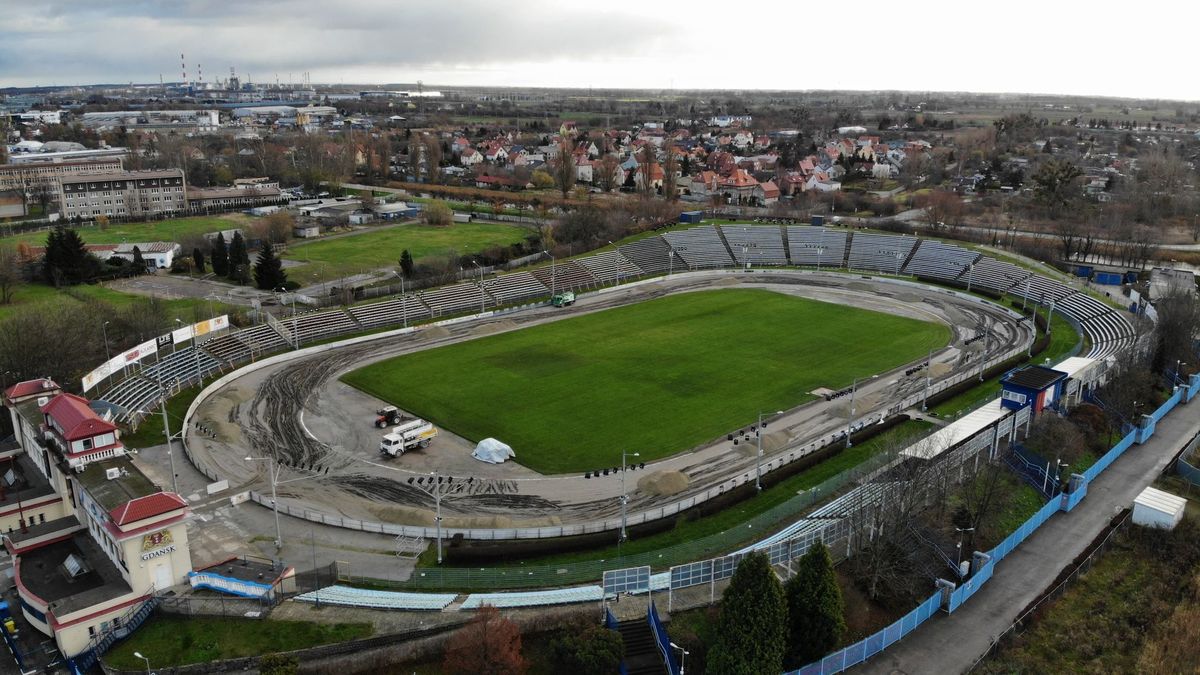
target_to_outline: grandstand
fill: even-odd
[[[463,610],[476,609],[485,604],[501,609],[508,608],[530,607],[587,602],[599,602],[603,596],[603,589],[599,586],[584,586],[549,591],[494,593],[474,593],[468,596],[461,606]]]
[[[384,609],[414,611],[440,611],[452,603],[457,596],[452,593],[416,593],[372,590],[336,585],[297,595],[294,599],[301,602],[322,603],[333,605],[368,607],[376,609]]]
[[[609,251],[581,258],[577,261],[589,270],[593,277],[602,283],[608,283],[626,279],[635,278],[642,275],[642,270],[628,260],[618,251]]]
[[[485,289],[501,304],[510,304],[518,302],[548,296],[551,291],[530,273],[522,271],[498,276],[485,282]]]
[[[734,261],[718,230],[713,226],[709,225],[682,230],[666,232],[662,236],[684,262],[693,269],[725,267],[731,265]]]
[[[467,311],[477,311],[485,309],[488,304],[495,306],[495,301],[487,296],[478,283],[472,282],[461,282],[456,284],[419,291],[419,297],[431,309],[433,316],[437,316]]]
[[[161,381],[168,385],[188,381],[196,378],[198,370],[201,377],[206,377],[210,374],[221,369],[221,363],[204,350],[189,346],[189,347],[171,352],[157,362],[144,368],[141,374],[146,378],[157,381]]]
[[[786,230],[790,260],[793,265],[841,268],[845,263],[847,232],[822,227],[802,226],[788,226]]]
[[[312,341],[339,334],[356,331],[360,327],[347,312],[339,308],[334,310],[307,313],[286,319],[281,322],[292,335],[300,342]]]
[[[127,378],[104,393],[101,399],[121,409],[117,416],[118,421],[129,423],[145,415],[138,412],[147,410],[158,402],[160,389],[158,382],[136,375]]]
[[[999,261],[984,255],[974,265],[969,271],[972,288],[979,288],[999,294],[1004,294],[1018,285],[1023,283],[1033,274],[1029,271],[1007,262]],[[961,278],[966,284],[967,277]]]
[[[960,278],[981,256],[978,252],[938,241],[926,239],[921,241],[917,248],[903,269],[906,274],[933,279],[940,281],[953,281]]]
[[[721,231],[735,260],[739,265],[758,266],[780,266],[788,264],[787,252],[784,245],[782,231],[779,226],[722,225]]]
[[[587,268],[577,262],[568,260],[549,266],[545,266],[532,271],[533,276],[547,288],[553,287],[556,291],[571,290],[577,290],[594,287],[598,284],[596,279]]]
[[[627,244],[620,245],[618,249],[625,258],[640,269],[643,273],[652,274],[668,272],[671,268],[680,269],[686,264],[681,260],[672,265],[671,261],[673,250],[661,237],[656,235]]]
[[[919,240],[914,237],[856,232],[852,235],[847,265],[850,270],[866,270],[894,274],[898,274]]]
[[[391,324],[402,324],[421,321],[430,318],[432,314],[429,308],[413,294],[407,294],[390,300],[353,307],[348,310],[359,324],[365,328],[371,328]]]

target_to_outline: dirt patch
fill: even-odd
[[[915,294],[907,293],[899,293],[894,296],[896,300],[907,303],[919,303],[922,301],[922,297]]]
[[[413,507],[397,506],[370,505],[368,509],[379,521],[411,525],[432,527],[436,525],[434,512],[428,510]]]
[[[434,326],[424,330],[419,334],[426,339],[436,339],[448,337],[452,334],[450,332],[445,326]]]
[[[656,471],[638,480],[637,486],[640,491],[653,495],[666,496],[677,494],[687,489],[690,482],[686,475],[678,471]]]
[[[930,367],[930,372],[932,377],[937,377],[939,378],[945,376],[953,370],[953,366],[945,363],[933,363]]]
[[[719,286],[734,286],[742,284],[738,279],[730,277],[726,277],[718,280],[712,285]]]
[[[846,285],[846,288],[856,291],[867,292],[871,292],[875,289],[870,285],[865,283],[859,282],[853,282]]]
[[[516,328],[517,324],[511,320],[504,320],[493,322],[482,325],[471,332],[475,335],[486,335],[509,330]]]

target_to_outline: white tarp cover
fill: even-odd
[[[472,456],[477,459],[484,462],[496,464],[502,463],[508,459],[516,456],[511,447],[494,438],[486,438],[478,443],[477,447],[473,452]]]

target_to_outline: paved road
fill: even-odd
[[[929,673],[965,673],[987,649],[993,638],[1011,626],[1020,611],[1048,586],[1061,570],[1071,563],[1110,521],[1116,512],[1130,505],[1137,494],[1158,476],[1172,456],[1200,430],[1200,401],[1193,401],[1172,412],[1157,425],[1156,434],[1143,446],[1134,446],[1089,485],[1087,496],[1073,512],[1055,515],[1011,554],[997,565],[993,578],[952,616],[939,614],[902,641],[868,663],[851,671],[858,673],[904,674]]]

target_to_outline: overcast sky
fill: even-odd
[[[796,89],[880,89],[1051,93],[1200,100],[1200,79],[1190,71],[1197,59],[1187,30],[1200,20],[1200,5],[1193,2],[1069,2],[1062,0],[987,2],[923,0],[912,2],[776,2],[621,0],[582,2],[563,0],[64,0],[3,1],[0,16],[0,86],[136,82],[179,81],[179,52],[185,52],[189,78],[202,64],[205,80],[228,76],[230,65],[257,82],[298,81],[306,70],[314,82],[378,84],[424,81],[426,86],[489,85],[619,88]]]

